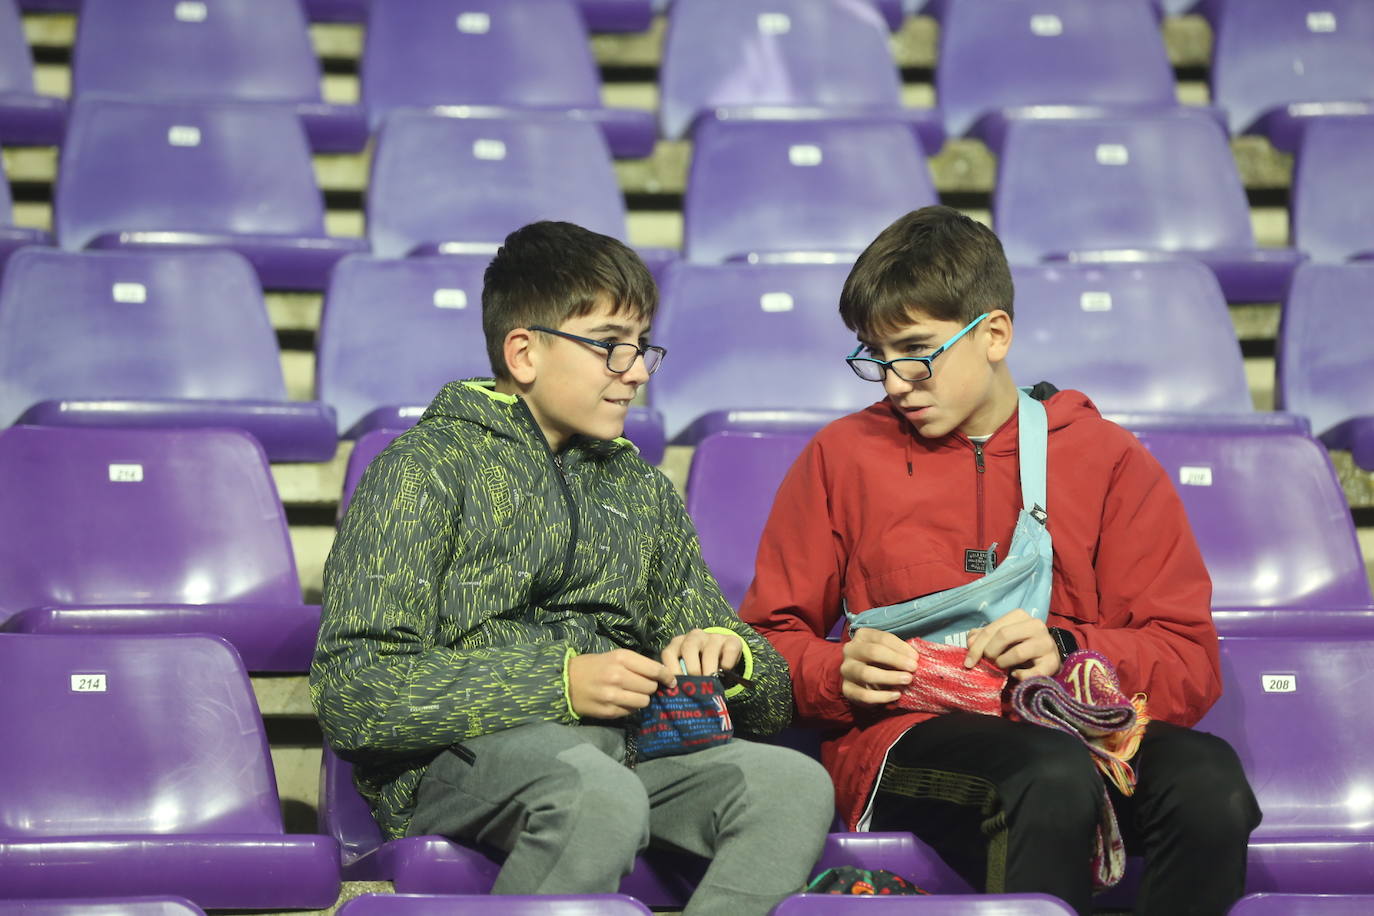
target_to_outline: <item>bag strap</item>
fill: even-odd
[[[1038,507],[1042,517],[1047,509],[1046,485],[1047,417],[1043,404],[1030,396],[1029,389],[1021,388],[1018,392],[1018,435],[1019,472],[1024,510],[1033,514]]]

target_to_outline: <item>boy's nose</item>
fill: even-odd
[[[883,386],[888,396],[895,399],[912,391],[916,384],[902,378],[889,368],[884,375]]]
[[[646,382],[649,378],[649,374],[645,366],[644,357],[642,354],[637,356],[633,363],[625,372],[620,374],[623,382],[637,386]]]

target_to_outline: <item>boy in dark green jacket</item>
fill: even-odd
[[[790,750],[738,740],[690,754],[625,764],[626,719],[680,673],[733,671],[751,683],[726,692],[736,730],[765,736],[788,723],[792,707],[787,665],[766,640],[739,621],[701,559],[693,528],[668,480],[620,437],[629,404],[665,354],[645,342],[658,297],[641,259],[618,241],[566,223],[536,223],[510,234],[483,277],[483,326],[495,380],[449,383],[418,422],[373,461],[359,484],[325,568],[323,620],[311,676],[312,699],[330,747],[355,764],[356,781],[388,837],[437,833],[507,851],[494,893],[613,893],[640,851],[653,842],[714,859],[686,913],[761,913],[802,885],[818,856],[833,812],[832,786],[820,765]]]

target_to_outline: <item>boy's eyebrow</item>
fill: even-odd
[[[927,332],[914,332],[901,338],[880,344],[871,342],[859,337],[858,342],[867,348],[876,349],[884,345],[894,348],[898,348],[908,345],[929,345],[934,336]]]
[[[610,323],[605,323],[589,330],[587,334],[593,334],[612,333],[624,337],[631,336],[631,329],[629,325]],[[646,327],[639,336],[643,337],[649,334],[650,329]]]

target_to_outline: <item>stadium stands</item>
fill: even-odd
[[[595,895],[562,897],[546,896],[510,896],[495,898],[485,895],[466,895],[370,894],[350,900],[338,910],[339,916],[484,916],[489,913],[495,916],[617,916],[649,916],[650,910],[634,898],[622,895]]]
[[[65,100],[35,93],[32,55],[26,41],[18,8],[13,0],[0,0],[0,137],[6,144],[50,144],[59,142],[63,134],[66,111]]]
[[[1374,201],[1365,170],[1374,155],[1374,117],[1317,119],[1307,126],[1295,160],[1290,207],[1290,231],[1294,246],[1318,262],[1333,263],[1374,258],[1374,228],[1369,217]]]
[[[12,204],[9,185],[5,177],[3,167],[0,167],[0,271],[2,271],[11,254],[21,247],[33,245],[50,246],[53,241],[51,235],[43,230],[12,225]]]

